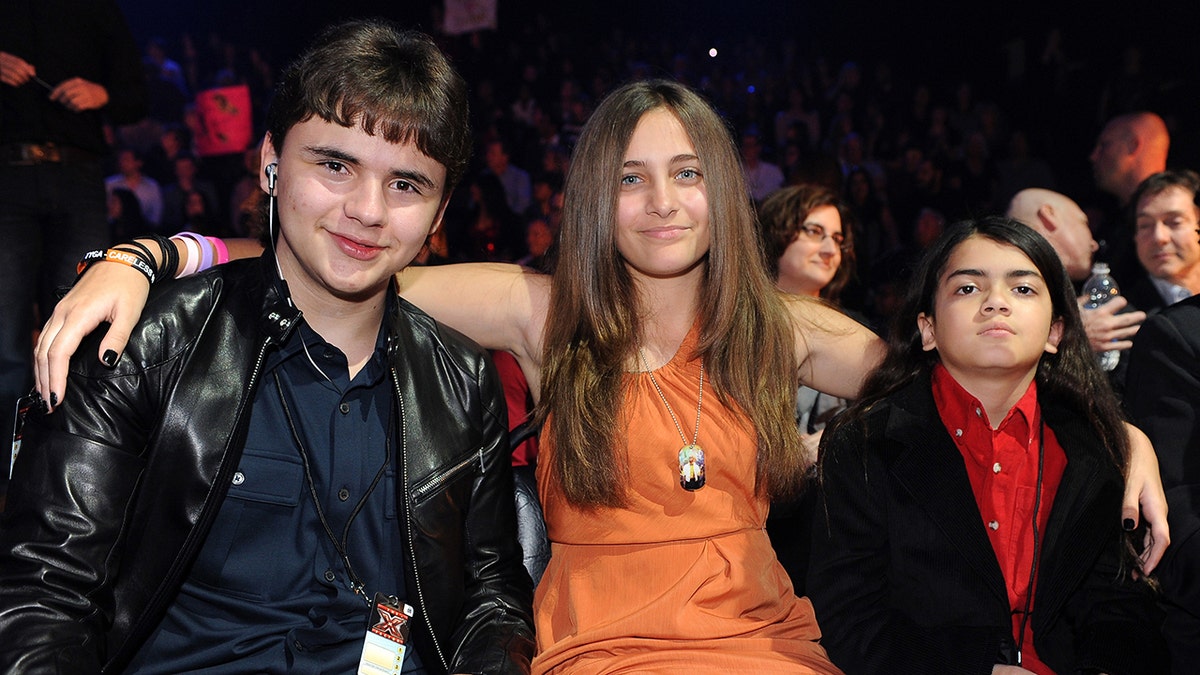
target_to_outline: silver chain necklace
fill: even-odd
[[[680,484],[685,490],[694,491],[705,486],[705,455],[703,450],[697,443],[701,416],[704,379],[704,363],[702,358],[700,365],[699,387],[696,419],[693,437],[689,443],[675,414],[651,370],[644,354],[644,349],[639,346],[638,353],[644,368],[676,427],[683,445],[678,454]]]

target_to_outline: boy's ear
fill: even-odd
[[[279,159],[272,142],[271,134],[268,132],[265,136],[262,142],[260,152],[260,169],[259,173],[260,187],[264,193],[271,191],[268,188],[268,180],[266,170],[268,165],[274,163],[278,163]]]
[[[430,236],[437,232],[442,225],[447,208],[452,195],[452,190],[447,189],[442,199],[434,219],[426,236]]]
[[[1045,347],[1045,352],[1051,354],[1056,354],[1058,350],[1058,345],[1062,338],[1064,327],[1063,321],[1060,317],[1052,322]]]
[[[923,312],[918,314],[917,321],[917,326],[921,335],[923,351],[931,351],[937,348],[933,318]]]

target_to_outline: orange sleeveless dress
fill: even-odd
[[[680,487],[678,453],[683,443],[647,373],[628,373],[622,413],[629,426],[627,433],[630,466],[629,507],[577,510],[565,500],[549,472],[554,445],[543,435],[538,471],[539,488],[553,554],[536,593],[534,606],[538,653],[533,664],[533,674],[695,673],[839,673],[817,641],[821,637],[810,601],[796,596],[763,528],[770,503],[754,494],[756,440],[746,417],[721,405],[706,378],[698,442],[706,456],[706,486],[691,493]],[[699,335],[694,327],[673,359],[653,373],[690,441],[694,429],[700,361],[690,359]]]

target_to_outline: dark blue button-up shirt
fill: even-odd
[[[356,505],[369,492],[366,503],[352,521],[345,544],[351,566],[364,583],[367,598],[377,591],[407,599],[403,573],[401,519],[397,518],[396,485],[400,454],[393,386],[388,372],[384,328],[368,363],[351,380],[345,355],[303,324],[280,349],[268,354],[253,405],[247,442],[226,499],[178,597],[131,667],[129,672],[356,673],[369,615],[367,602],[351,590],[348,572],[318,517],[295,435],[306,450],[318,501],[339,544]],[[420,660],[410,648],[403,672],[421,673]],[[370,489],[391,448],[384,477]]]

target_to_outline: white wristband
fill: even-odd
[[[172,240],[181,241],[184,245],[187,252],[187,262],[175,277],[180,278],[192,275],[198,270],[201,258],[201,253],[198,244],[191,237],[175,235],[171,237]]]

